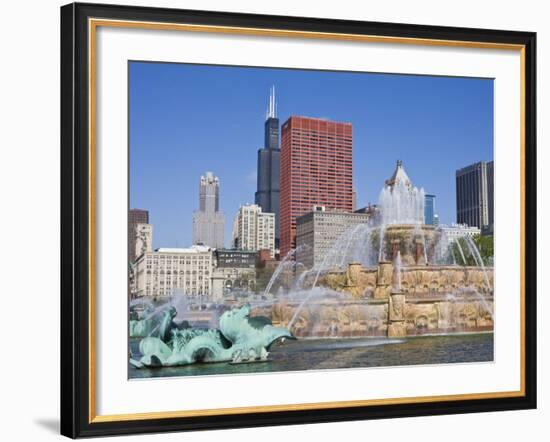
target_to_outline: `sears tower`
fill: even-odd
[[[270,92],[269,105],[266,114],[264,142],[264,147],[258,150],[257,181],[257,190],[255,194],[255,203],[261,207],[263,212],[275,213],[275,247],[279,248],[279,223],[280,189],[279,185],[280,177],[280,158],[279,135],[279,120],[277,117],[277,113],[275,97],[275,87],[273,86]]]

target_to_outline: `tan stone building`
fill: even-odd
[[[370,213],[345,212],[327,209],[323,206],[314,206],[312,211],[305,214],[297,218],[296,223],[296,261],[301,263],[307,268],[312,268],[316,265],[320,264],[337,239],[349,229],[359,224],[367,223],[370,217]]]
[[[189,248],[160,248],[155,251],[142,254],[137,260],[135,265],[136,285],[136,296],[166,297],[176,293],[184,293],[190,298],[202,302],[209,300],[212,294],[212,286],[211,279],[214,266],[214,257],[213,250],[209,247],[196,245]]]
[[[215,260],[215,268],[212,274],[212,302],[221,302],[225,298],[232,297],[239,292],[247,292],[254,291],[256,282],[256,253],[251,251],[247,251],[232,249],[218,249],[214,252]]]

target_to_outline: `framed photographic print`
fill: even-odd
[[[71,437],[242,427],[534,408],[536,404],[536,252],[535,33],[89,4],[73,4],[61,7],[61,196],[62,200],[61,433]]]

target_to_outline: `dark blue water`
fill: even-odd
[[[177,367],[167,367],[152,369],[143,368],[137,369],[129,365],[129,378],[148,378],[174,376],[215,375],[308,370],[312,369],[319,370],[345,368],[399,366],[426,364],[439,364],[493,361],[494,356],[493,337],[492,333],[409,337],[401,339],[373,338],[308,340],[287,341],[282,344],[272,346],[268,362],[234,365],[227,363],[203,363]],[[139,359],[139,339],[131,339],[130,346],[134,359]]]

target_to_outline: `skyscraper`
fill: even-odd
[[[219,209],[219,179],[211,172],[206,172],[206,174],[200,178],[199,193],[199,209],[193,213],[193,245],[205,245],[214,248],[224,248],[224,215]]]
[[[285,255],[295,246],[296,230],[296,218],[312,210],[313,206],[321,205],[329,209],[337,209],[344,212],[353,212],[352,161],[352,123],[338,122],[313,118],[292,116],[282,125],[281,170],[281,183],[280,240],[281,257]]]
[[[436,196],[431,194],[426,194],[425,196],[424,213],[424,223],[428,225],[435,225],[435,200]]]
[[[487,185],[488,207],[488,222],[486,226],[490,227],[490,230],[492,230],[494,222],[494,162],[492,161],[487,163]]]
[[[493,224],[493,161],[489,162],[481,161],[456,171],[456,191],[457,223],[480,228],[484,226]]]
[[[139,209],[130,209],[128,217],[128,262],[133,263],[137,257],[136,254],[136,246],[137,232],[136,228],[138,224],[149,224],[149,213],[147,210]]]
[[[266,118],[264,130],[264,147],[258,150],[257,177],[257,190],[255,194],[255,203],[262,208],[263,212],[275,214],[275,246],[279,248],[280,226],[280,221],[279,217],[280,207],[280,160],[279,133],[279,120],[277,117],[277,113],[275,97],[275,89],[273,85],[270,94],[269,106],[266,114]]]

